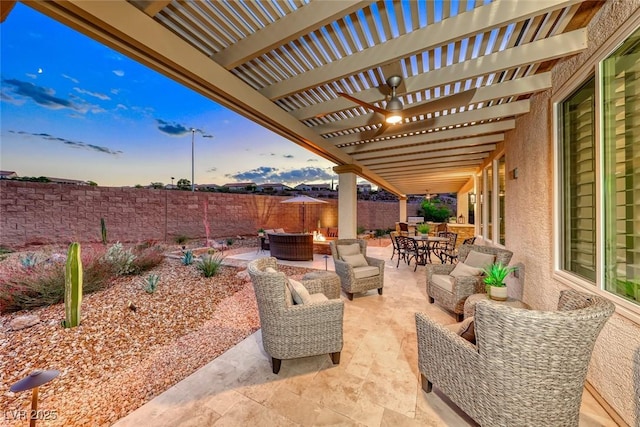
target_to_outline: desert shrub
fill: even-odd
[[[174,240],[176,243],[181,245],[185,243],[189,240],[189,237],[185,235],[178,235],[174,237]]]
[[[201,259],[197,264],[197,269],[202,273],[204,277],[210,277],[214,276],[218,274],[222,265],[222,257],[218,255],[204,255]]]
[[[234,239],[232,238],[227,238],[226,241],[226,245],[229,247],[233,245],[234,241]]]
[[[135,272],[134,261],[136,257],[131,250],[125,250],[119,241],[108,249],[104,256],[104,259],[111,264],[116,275],[123,275],[132,274]]]
[[[136,249],[134,252],[135,257],[132,262],[132,273],[136,274],[140,274],[154,268],[162,263],[164,259],[164,255],[161,247],[156,246],[140,249]]]
[[[39,263],[32,269],[15,272],[0,283],[0,313],[34,309],[38,307],[51,305],[63,302],[65,289],[65,263],[63,257],[61,261],[55,261]],[[98,254],[92,252],[82,253],[83,271],[83,294],[89,294],[104,289],[109,286],[114,275],[113,266]]]

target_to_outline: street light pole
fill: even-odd
[[[192,134],[192,174],[191,187],[191,191],[194,192],[195,191],[194,172],[194,145],[195,129],[192,128],[191,130]]]

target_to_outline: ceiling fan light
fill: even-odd
[[[390,124],[395,124],[400,123],[403,119],[401,113],[403,109],[403,103],[398,97],[394,96],[386,103],[386,110],[390,113],[385,117],[385,121]]]
[[[396,124],[400,123],[403,119],[403,117],[398,113],[392,113],[388,115],[387,115],[385,119],[386,122],[390,124]]]

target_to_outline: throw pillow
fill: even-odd
[[[476,344],[475,330],[474,323],[474,317],[469,317],[460,324],[460,328],[457,334],[473,344]]]
[[[495,261],[495,255],[491,254],[487,254],[471,250],[468,254],[467,257],[463,262],[469,266],[483,269],[484,268],[491,264]]]
[[[282,228],[277,228],[276,230],[275,228],[275,233],[285,233],[285,230]]]
[[[339,257],[343,259],[344,259],[344,256],[361,254],[360,253],[360,246],[357,242],[352,244],[346,245],[337,245],[338,253]]]
[[[265,270],[265,272],[270,273],[277,273],[277,271],[272,267],[266,267]]]
[[[479,276],[483,274],[483,270],[480,268],[472,267],[460,261],[451,272],[449,275],[453,277],[468,276]]]
[[[352,267],[356,268],[357,267],[364,267],[368,266],[368,264],[366,258],[360,253],[359,253],[355,255],[346,255],[342,256],[343,261],[344,261]]]
[[[308,291],[303,284],[293,279],[289,279],[288,282],[295,304],[306,304],[311,302],[310,295]]]

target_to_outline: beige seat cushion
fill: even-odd
[[[453,285],[455,279],[449,275],[437,275],[433,274],[431,278],[432,284],[437,286],[449,292],[453,292]]]
[[[282,228],[277,228],[276,230],[275,228],[275,233],[285,233],[285,230]]]
[[[354,274],[357,279],[371,277],[376,276],[380,274],[380,269],[376,266],[365,266],[361,267],[357,267],[353,268]]]
[[[343,261],[344,261],[352,267],[356,268],[359,267],[364,267],[368,266],[368,264],[366,258],[360,253],[359,253],[355,255],[346,255],[342,256]]]
[[[464,261],[464,263],[468,266],[479,268],[483,269],[484,268],[491,264],[495,261],[495,255],[491,254],[487,254],[471,250]]]
[[[337,245],[338,254],[341,259],[345,259],[342,257],[347,256],[361,254],[360,250],[360,246],[357,242],[352,244],[346,245]]]
[[[483,274],[483,270],[480,268],[472,267],[463,262],[459,262],[451,272],[449,275],[453,277],[468,276],[479,276]]]

